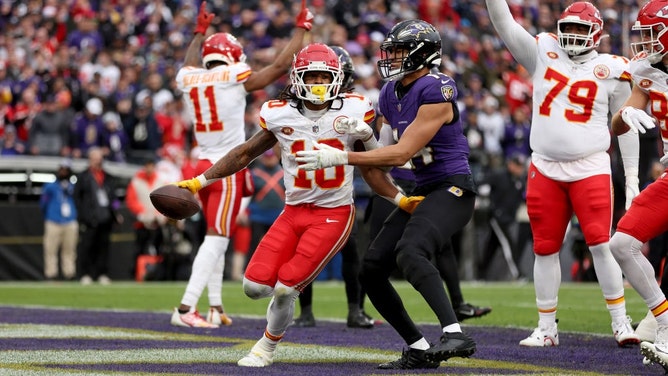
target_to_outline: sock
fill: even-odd
[[[613,321],[621,320],[626,318],[626,312],[622,272],[620,266],[615,260],[610,250],[608,241],[604,243],[589,247],[593,260],[595,271],[605,299],[607,307],[609,311]]]
[[[192,270],[189,281],[182,299],[181,304],[192,307],[196,307],[199,299],[211,276],[215,268],[221,257],[223,257],[227,247],[226,246],[229,239],[219,236],[207,235],[204,240],[199,249],[192,266]],[[220,304],[211,304],[214,305],[222,305]]]
[[[426,350],[430,348],[430,344],[428,343],[424,337],[419,340],[409,345],[409,348],[420,350]]]
[[[558,292],[561,280],[561,271],[558,253],[546,256],[542,256],[536,255],[534,265],[534,286],[536,294],[536,302],[539,314],[539,326],[544,327],[550,327],[554,325],[556,321],[556,317],[558,297]]]

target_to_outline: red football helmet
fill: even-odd
[[[561,48],[567,52],[571,56],[578,55],[584,52],[590,51],[598,46],[602,35],[603,23],[600,13],[596,7],[588,2],[579,1],[572,4],[565,9],[557,23],[558,40]],[[571,24],[582,25],[588,28],[587,34],[572,33],[574,32],[567,33],[563,31],[566,24]]]
[[[324,44],[320,43],[312,43],[302,49],[294,58],[290,75],[291,82],[295,90],[297,98],[317,104],[322,104],[335,98],[339,93],[342,84],[343,73],[338,55],[331,48]],[[304,72],[323,71],[328,72],[333,76],[330,84],[304,84]]]
[[[208,63],[215,61],[221,61],[228,65],[230,65],[241,62],[245,62],[246,58],[242,46],[234,36],[228,33],[216,33],[208,37],[204,42],[202,48],[202,60],[204,65],[208,70]]]
[[[640,32],[641,41],[630,44],[634,55],[638,55],[641,52],[645,52],[647,58],[651,64],[658,63],[668,51],[668,0],[652,0],[647,3],[639,10],[635,24],[632,26],[632,30]]]

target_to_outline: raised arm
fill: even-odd
[[[202,67],[201,56],[201,47],[210,24],[214,17],[212,13],[207,12],[206,7],[206,0],[201,3],[199,14],[198,14],[196,27],[193,31],[194,35],[192,40],[186,52],[184,66]]]
[[[505,0],[486,0],[486,3],[490,19],[496,30],[508,49],[517,61],[532,75],[535,71],[537,55],[537,49],[535,37],[533,36],[515,21]]]
[[[302,0],[302,5],[300,13],[296,16],[295,27],[292,38],[286,47],[281,51],[273,62],[269,66],[265,67],[258,72],[252,74],[244,84],[246,91],[249,92],[263,88],[278,79],[288,71],[291,66],[294,56],[302,47],[304,37],[307,31],[311,30],[314,16],[306,6],[306,0]]]
[[[176,183],[177,186],[187,189],[194,193],[219,179],[229,176],[239,171],[247,166],[256,158],[276,144],[277,140],[271,131],[260,130],[246,142],[234,148],[219,160],[202,174],[194,178]]]

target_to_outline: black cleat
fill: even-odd
[[[316,325],[315,319],[313,315],[314,314],[302,314],[292,322],[292,326],[297,327],[315,327]]]
[[[374,321],[366,316],[363,311],[359,311],[355,313],[349,313],[347,320],[347,327],[352,328],[360,328],[371,329],[374,325]]]
[[[432,346],[432,347],[425,351],[425,358],[433,362],[441,361],[445,361],[450,358],[455,357],[469,357],[475,353],[476,349],[476,344],[470,337],[463,333],[459,332],[455,333],[443,333],[438,344]]]
[[[493,308],[489,307],[480,307],[472,305],[468,303],[463,303],[457,307],[453,307],[457,318],[460,322],[467,319],[481,317],[491,312]]]
[[[403,351],[400,359],[386,363],[381,364],[376,368],[381,369],[434,369],[439,367],[440,362],[427,360],[425,350],[421,350],[410,348]]]

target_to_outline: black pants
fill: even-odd
[[[110,239],[112,228],[112,222],[96,226],[80,225],[80,239],[78,251],[78,274],[80,277],[87,275],[96,280],[99,276],[108,274],[108,261],[109,255]]]
[[[448,191],[449,186],[443,186],[428,193],[423,201],[411,215],[397,208],[392,212],[363,258],[361,277],[362,285],[374,306],[408,344],[412,343],[420,339],[422,335],[406,311],[400,297],[392,285],[389,278],[394,269],[399,268],[407,280],[423,297],[437,316],[442,327],[458,322],[446,293],[438,270],[432,261],[438,251],[447,245],[452,235],[463,228],[473,216],[475,194],[465,191],[461,198]]]

